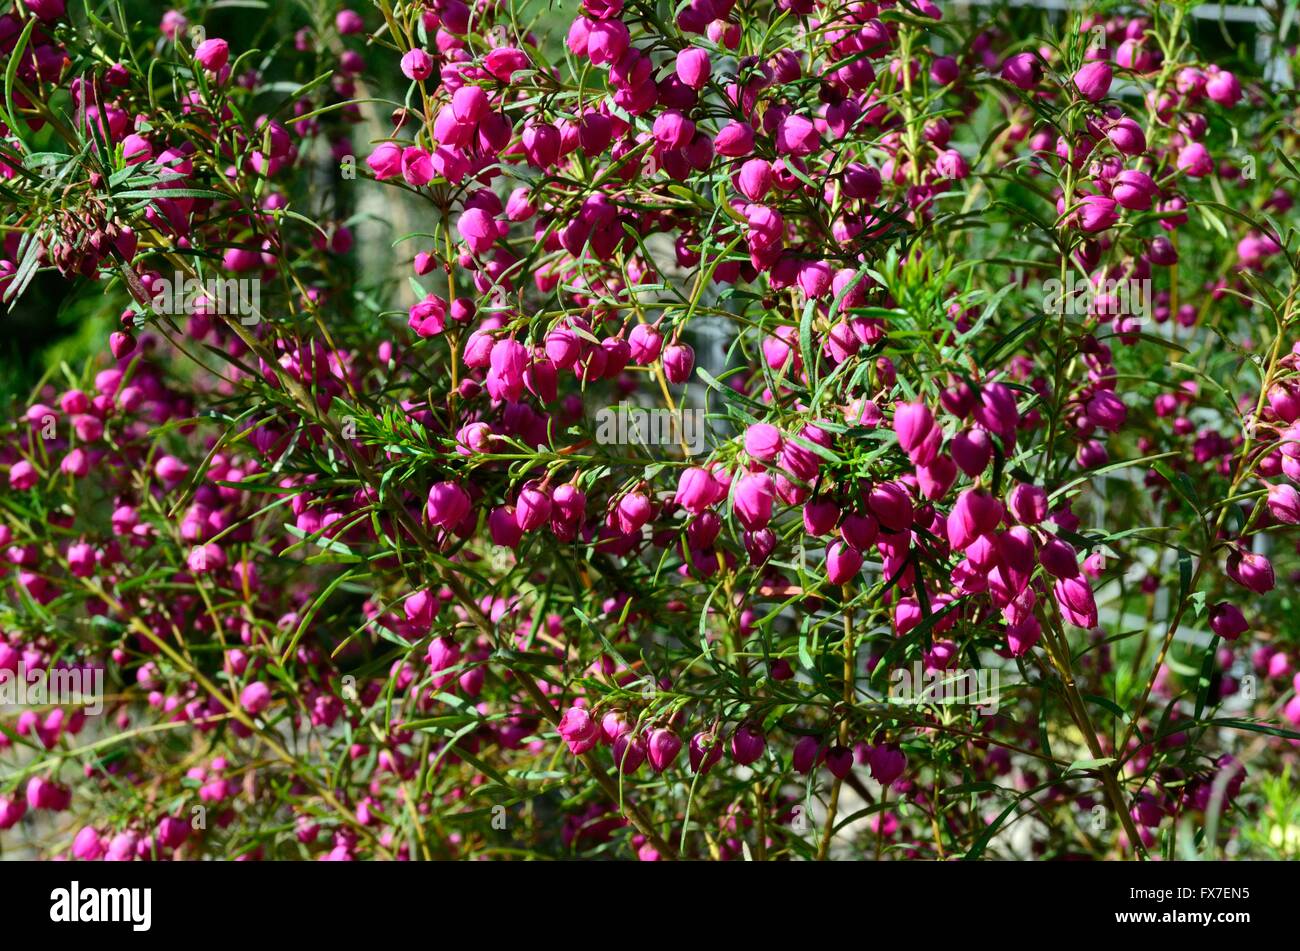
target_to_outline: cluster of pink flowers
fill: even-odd
[[[1294,762],[1300,727],[1297,643],[1288,623],[1300,508],[1300,276],[1276,223],[1292,213],[1296,174],[1263,154],[1247,168],[1230,145],[1245,127],[1285,131],[1269,81],[1199,59],[1175,23],[1145,15],[1070,18],[1059,35],[1022,38],[998,8],[952,15],[927,0],[690,0],[667,23],[645,2],[580,0],[551,31],[520,32],[509,0],[431,0],[384,17],[341,8],[323,33],[280,11],[289,41],[270,56],[241,42],[216,6],[133,26],[126,42],[156,51],[165,89],[49,0],[0,16],[0,43],[22,82],[0,152],[6,222],[0,276],[5,301],[30,302],[41,270],[100,308],[112,330],[87,365],[48,373],[1,430],[0,674],[99,671],[113,687],[102,717],[57,700],[0,724],[0,831],[55,813],[46,852],[79,858],[468,858],[503,836],[550,855],[614,847],[637,858],[866,855],[933,857],[983,852],[1006,804],[987,791],[947,800],[946,787],[1010,789],[1063,816],[1101,804],[1117,821],[1087,835],[1094,856],[1139,854],[1254,788],[1222,730],[1264,728],[1273,762]],[[707,421],[696,447],[678,424],[660,441],[603,438],[592,419],[613,407]],[[992,704],[893,696],[890,684],[914,669],[939,679],[1001,678]],[[1037,853],[1072,854],[1082,839],[1046,826],[1033,834]],[[842,793],[869,804],[869,823],[835,832]],[[189,281],[203,290],[179,313],[158,304]],[[254,305],[207,290],[214,282],[255,286]],[[517,804],[536,799],[565,810],[563,824]]]

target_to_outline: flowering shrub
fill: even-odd
[[[596,857],[751,859],[1295,855],[1300,843],[1293,789],[1300,719],[1295,588],[1300,497],[1300,345],[1295,104],[1283,76],[1209,38],[1187,3],[1105,3],[1083,16],[915,0],[585,0],[560,7],[522,0],[269,4],[254,12],[196,0],[161,15],[149,4],[19,0],[0,19],[4,54],[0,283],[6,305],[75,308],[98,331],[84,362],[53,361],[0,428],[0,668],[11,693],[0,726],[0,836],[4,849],[83,859]],[[98,685],[94,706],[55,691],[73,679]]]

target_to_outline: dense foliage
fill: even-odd
[[[52,695],[0,714],[0,845],[23,853],[98,858],[874,858],[1294,856],[1300,850],[1297,544],[1300,509],[1300,322],[1293,5],[1246,26],[1196,18],[1192,3],[1097,2],[1083,15],[916,0],[583,0],[560,9],[527,0],[381,0],[355,11],[325,0],[151,3],[16,0],[0,20],[4,54],[0,281],[6,307],[79,331],[20,370],[33,378],[0,424],[0,670],[50,684],[59,673],[102,676],[102,712]]]

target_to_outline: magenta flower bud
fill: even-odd
[[[1249,626],[1242,612],[1234,605],[1228,602],[1219,602],[1212,607],[1209,614],[1209,622],[1213,632],[1226,640],[1233,641],[1248,630]]]
[[[888,787],[904,774],[906,767],[906,757],[900,748],[895,745],[882,745],[871,748],[868,758],[871,774],[874,780],[882,786]]]
[[[806,774],[811,771],[824,756],[819,739],[814,736],[804,736],[799,739],[795,745],[792,756],[792,767],[797,773]]]
[[[797,281],[800,287],[807,298],[819,298],[827,296],[831,290],[834,274],[829,264],[824,261],[811,261],[804,264],[800,269]]]
[[[669,150],[682,148],[689,143],[695,134],[695,124],[678,110],[670,109],[660,114],[655,120],[653,126],[653,133],[655,138],[662,147]]]
[[[434,675],[432,682],[435,688],[441,690],[454,679],[454,675],[441,673],[455,667],[460,662],[462,654],[459,645],[449,637],[438,637],[431,642],[427,650],[426,657],[430,670]]]
[[[983,489],[971,488],[961,492],[945,524],[950,546],[956,550],[965,550],[978,538],[995,530],[1002,519],[1003,509],[999,501]]]
[[[957,434],[952,440],[950,448],[954,461],[968,476],[975,477],[982,473],[991,461],[993,449],[991,441],[986,431],[982,429],[967,429]]]
[[[713,144],[714,151],[719,155],[730,158],[738,158],[751,154],[754,147],[755,134],[752,126],[744,122],[732,121],[722,128],[714,139]],[[768,189],[764,188],[750,200],[758,201]],[[748,195],[748,190],[741,190]]]
[[[846,195],[852,198],[862,199],[869,202],[873,202],[879,197],[882,187],[881,175],[877,169],[859,162],[854,162],[845,167],[843,174],[843,188]]]
[[[154,469],[154,473],[160,480],[169,485],[174,485],[185,479],[189,472],[189,466],[173,456],[165,455],[156,462]]]
[[[837,778],[843,780],[851,773],[853,765],[853,752],[846,747],[837,744],[830,747],[826,753],[825,760],[828,770]]]
[[[471,507],[471,500],[467,492],[456,483],[448,481],[435,484],[429,491],[426,509],[426,513],[431,524],[446,529],[450,529],[460,524],[469,512]]]
[[[1001,77],[1018,88],[1027,91],[1033,88],[1041,81],[1043,73],[1042,67],[1038,59],[1033,53],[1023,52],[1008,57],[1002,66]]]
[[[1155,181],[1147,174],[1137,170],[1127,169],[1120,172],[1115,178],[1112,184],[1111,195],[1122,207],[1132,210],[1149,210],[1158,191]]]
[[[1008,495],[1008,507],[1014,517],[1024,525],[1035,525],[1042,521],[1047,515],[1048,503],[1046,491],[1040,487],[1019,482]]]
[[[1205,86],[1205,93],[1209,99],[1224,107],[1232,107],[1241,99],[1242,93],[1240,82],[1232,72],[1219,69],[1206,79]]]
[[[502,505],[493,509],[489,516],[488,521],[489,533],[495,545],[514,549],[522,539],[524,530],[519,525],[516,511],[512,506]]]
[[[647,757],[653,770],[657,773],[662,773],[673,763],[679,754],[683,744],[679,736],[671,730],[662,728],[651,730],[647,746]]]
[[[576,485],[566,483],[556,488],[552,494],[552,506],[553,512],[570,521],[579,521],[585,516],[586,506],[586,496]]]
[[[566,743],[573,754],[580,755],[595,747],[601,740],[601,731],[599,725],[586,708],[574,706],[565,711],[557,728],[560,736]]]
[[[921,448],[936,426],[932,412],[923,404],[924,403],[900,403],[896,408],[893,423],[893,427],[901,446],[915,464],[927,464],[931,459],[916,457],[915,452]],[[934,452],[927,453],[933,459]]]
[[[427,151],[419,147],[412,146],[403,150],[401,160],[402,175],[406,182],[415,187],[421,187],[431,181],[435,174],[432,158]]]
[[[751,424],[747,429],[744,440],[745,451],[753,459],[763,462],[771,462],[780,453],[782,446],[782,438],[779,430],[774,425],[763,423]]]
[[[914,512],[911,500],[905,487],[899,483],[891,481],[880,483],[872,487],[867,497],[867,504],[873,514],[886,529],[898,532],[905,531],[911,527]]]
[[[1076,551],[1069,543],[1053,535],[1043,542],[1039,551],[1039,560],[1047,572],[1058,579],[1065,579],[1077,577],[1079,573]]]
[[[269,687],[265,682],[255,681],[246,686],[240,693],[240,706],[251,716],[256,716],[269,706],[271,699],[271,692]]]
[[[688,754],[691,767],[693,771],[699,774],[707,774],[721,758],[723,754],[723,744],[713,731],[701,731],[692,736],[689,746]]]
[[[612,750],[614,763],[623,774],[630,775],[636,772],[645,760],[647,753],[645,741],[640,735],[633,734],[629,731],[621,734],[613,741]]]
[[[9,798],[0,796],[0,830],[12,828],[25,814],[27,810],[27,803],[20,797]]]
[[[71,799],[71,791],[65,787],[39,776],[30,779],[26,788],[27,807],[33,810],[42,809],[53,811],[63,811],[69,807]]]
[[[171,816],[164,816],[159,822],[157,829],[157,840],[160,846],[166,849],[175,849],[183,845],[188,838],[191,830],[190,824],[184,820]]]
[[[733,497],[733,509],[737,518],[746,529],[752,531],[766,527],[771,518],[775,491],[773,480],[767,472],[747,473],[737,480]]]
[[[840,509],[835,503],[829,500],[818,500],[805,503],[803,510],[803,519],[805,530],[809,535],[816,537],[827,535],[833,530],[840,514]]]
[[[194,55],[195,59],[204,69],[214,73],[219,71],[227,64],[229,56],[229,47],[226,40],[218,38],[213,38],[203,41],[196,49]]]
[[[653,510],[649,500],[642,492],[630,492],[621,498],[617,507],[617,519],[621,532],[626,535],[636,534],[653,516]]]
[[[690,47],[678,53],[675,63],[676,76],[687,86],[696,90],[702,89],[707,83],[711,74],[711,65],[709,56],[706,50],[696,47]]]
[[[859,551],[867,551],[875,541],[879,532],[879,526],[876,519],[869,514],[849,513],[844,518],[840,528],[840,533],[847,545]]]
[[[765,159],[755,158],[747,161],[743,164],[737,176],[736,184],[739,191],[752,202],[761,201],[769,192],[773,183],[773,172],[771,164]]]
[[[1107,132],[1108,137],[1116,149],[1122,154],[1130,156],[1139,155],[1146,151],[1147,144],[1145,135],[1141,127],[1135,120],[1125,117],[1115,122]]]
[[[672,344],[664,350],[662,361],[665,375],[670,383],[679,384],[686,382],[693,370],[695,357],[693,349],[689,345],[683,344]]]
[[[115,359],[120,360],[124,358],[134,351],[136,344],[135,336],[128,332],[120,331],[109,335],[110,351]]]
[[[591,25],[589,30],[586,47],[586,53],[594,65],[616,64],[628,50],[630,43],[630,33],[627,26],[621,20],[601,20]]]
[[[1111,227],[1119,220],[1118,203],[1112,198],[1101,195],[1087,195],[1080,202],[1074,216],[1079,228],[1087,233],[1095,233]]]
[[[1240,585],[1258,594],[1263,594],[1273,589],[1275,582],[1273,567],[1267,557],[1251,552],[1246,552],[1234,548],[1227,558],[1226,572],[1228,577]]]
[[[730,748],[732,757],[737,764],[744,766],[750,765],[762,757],[766,746],[765,736],[757,725],[745,723],[738,726],[732,735]]]
[[[428,78],[433,72],[433,59],[424,49],[416,48],[409,51],[401,58],[400,65],[401,70],[407,78],[416,81],[421,81]]]
[[[525,156],[530,165],[539,169],[546,169],[558,160],[561,144],[560,131],[550,124],[530,122],[526,125],[521,137],[521,142]]]
[[[395,143],[382,143],[371,152],[366,161],[367,165],[375,175],[376,179],[381,180],[395,177],[402,174],[402,163],[403,149]]]
[[[709,470],[699,467],[689,467],[680,476],[675,498],[676,503],[690,512],[698,514],[719,499],[719,487]]]
[[[1193,142],[1186,145],[1179,151],[1176,163],[1178,168],[1190,177],[1198,178],[1210,175],[1214,170],[1214,161],[1206,147],[1201,142]]]
[[[936,456],[928,465],[918,465],[916,472],[917,482],[923,496],[930,500],[938,500],[945,496],[957,478],[957,467],[950,457],[941,454]]]
[[[938,56],[932,61],[930,73],[931,79],[937,86],[945,86],[956,82],[960,75],[959,65],[955,59],[945,56]]]
[[[1076,72],[1073,78],[1074,85],[1082,97],[1092,102],[1096,102],[1105,97],[1110,88],[1113,78],[1113,72],[1109,63],[1104,61],[1093,61],[1086,64]]]
[[[76,858],[87,861],[95,861],[102,857],[106,850],[99,834],[93,827],[85,826],[77,833],[72,845],[71,854]]]
[[[797,115],[789,115],[779,122],[775,138],[777,153],[784,155],[804,156],[814,153],[820,146],[820,138],[814,124],[805,117]]]
[[[1061,615],[1068,623],[1084,629],[1091,629],[1097,626],[1097,608],[1092,591],[1086,580],[1080,577],[1058,579],[1052,588]]]
[[[48,24],[62,17],[66,11],[65,0],[28,0],[24,0],[24,4],[28,10],[38,18]]]
[[[827,580],[834,585],[843,585],[854,579],[861,570],[864,560],[861,552],[841,541],[836,540],[827,547],[826,560]]]
[[[481,255],[490,250],[500,235],[496,222],[493,217],[481,208],[471,207],[462,214],[457,225],[459,233],[474,255]]]
[[[947,149],[940,152],[935,161],[934,167],[936,174],[943,178],[958,180],[966,178],[970,171],[964,156],[958,151],[954,149]]]
[[[1300,494],[1293,486],[1283,483],[1279,483],[1268,486],[1268,506],[1273,516],[1277,521],[1287,524],[1300,524]]]
[[[650,324],[641,323],[636,325],[629,334],[628,341],[632,361],[638,365],[645,366],[650,364],[660,357],[663,345],[663,337],[656,327]]]
[[[1019,424],[1019,413],[1014,392],[1004,384],[994,383],[983,387],[979,395],[979,402],[973,406],[975,421],[986,430],[1002,437],[1005,442],[1012,439]]]
[[[761,565],[769,559],[775,549],[777,541],[775,534],[771,529],[764,528],[754,531],[744,531],[743,536],[743,542],[751,564],[755,566]]]
[[[1008,648],[1013,656],[1019,657],[1031,650],[1041,637],[1041,623],[1031,614],[1018,624],[1008,625],[1006,633]]]
[[[520,491],[516,504],[516,520],[519,527],[523,532],[530,532],[546,524],[550,517],[552,508],[551,498],[543,489],[529,485]]]
[[[1127,417],[1127,408],[1113,390],[1098,390],[1086,403],[1086,414],[1089,421],[1095,425],[1109,432],[1115,432],[1121,428]]]

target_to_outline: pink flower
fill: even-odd
[[[400,67],[404,75],[409,79],[416,81],[427,79],[433,72],[433,59],[424,49],[416,48],[407,52],[400,61]]]
[[[745,723],[737,727],[732,736],[731,743],[731,753],[733,758],[738,765],[749,765],[755,762],[762,756],[766,746],[766,739],[760,728],[753,724]]]
[[[1177,167],[1191,177],[1203,177],[1212,173],[1214,169],[1214,162],[1205,146],[1198,142],[1192,142],[1185,146],[1179,151],[1177,159]]]
[[[1037,57],[1033,53],[1022,52],[1007,58],[1002,67],[1001,74],[1002,78],[1023,90],[1030,90],[1040,82],[1043,74],[1042,67]]]
[[[256,716],[263,712],[271,703],[271,692],[269,687],[266,683],[259,681],[250,682],[240,693],[240,704],[244,711],[251,716]]]
[[[430,154],[425,150],[414,145],[403,150],[401,160],[401,166],[402,174],[407,183],[415,187],[421,187],[433,179],[435,171]]]
[[[1232,107],[1241,99],[1242,93],[1240,82],[1232,72],[1220,69],[1213,72],[1207,79],[1205,83],[1205,94],[1214,102],[1225,107]]]
[[[426,509],[426,513],[431,524],[446,529],[450,529],[459,524],[469,512],[472,503],[468,494],[458,483],[444,481],[436,484],[429,491]]]
[[[733,499],[733,506],[736,517],[746,529],[753,530],[765,527],[771,519],[774,496],[774,485],[771,476],[764,472],[744,474],[736,483]]]
[[[782,447],[782,438],[779,430],[770,424],[762,423],[757,423],[749,426],[745,435],[744,444],[746,453],[753,459],[763,462],[772,462],[780,452]]]
[[[1113,73],[1110,64],[1104,61],[1094,61],[1086,64],[1075,73],[1073,80],[1075,86],[1082,97],[1092,102],[1097,102],[1104,98],[1109,90],[1113,79]]]
[[[826,560],[827,578],[832,585],[844,585],[857,576],[862,567],[864,559],[861,552],[840,541],[833,541],[827,548]]]
[[[213,38],[202,41],[196,49],[194,55],[195,59],[204,69],[214,73],[219,71],[227,64],[229,56],[229,47],[226,40],[218,38]]]
[[[1064,619],[1070,624],[1086,629],[1091,629],[1097,626],[1097,608],[1091,588],[1081,577],[1061,578],[1054,584],[1053,591],[1058,607]]]
[[[458,222],[458,231],[473,254],[480,255],[491,249],[499,235],[496,222],[486,211],[477,207],[471,207],[464,212]]]
[[[1093,233],[1102,231],[1114,225],[1119,219],[1117,203],[1114,199],[1101,195],[1087,195],[1081,201],[1074,217],[1082,231]]]
[[[694,366],[694,350],[688,345],[679,343],[671,345],[664,350],[662,361],[665,375],[670,383],[677,384],[684,383],[689,377]]]
[[[696,90],[702,89],[708,82],[711,71],[711,66],[709,56],[706,50],[696,47],[688,47],[678,53],[675,63],[675,71],[678,78],[687,86]]]
[[[780,121],[776,134],[776,147],[778,153],[799,156],[813,154],[820,146],[820,138],[813,123],[802,116],[790,115]]]
[[[753,128],[746,122],[731,121],[720,130],[714,141],[713,146],[716,153],[722,156],[736,158],[748,155],[753,151],[755,134]],[[763,189],[757,196],[749,196],[752,201],[758,201],[767,190]],[[767,167],[770,175],[770,164],[763,162]]]
[[[1228,602],[1220,602],[1211,608],[1209,615],[1209,623],[1214,633],[1230,641],[1235,640],[1249,629],[1249,625],[1241,611],[1234,605]]]
[[[499,47],[489,52],[484,59],[484,68],[499,81],[507,84],[511,82],[515,72],[530,68],[531,64],[527,54],[514,47]]]

